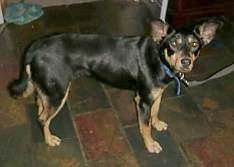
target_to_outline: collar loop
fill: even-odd
[[[178,97],[181,93],[181,85],[179,77],[173,72],[172,73],[171,69],[169,69],[166,65],[161,62],[161,66],[163,70],[167,75],[168,76],[173,79],[174,79],[176,86],[176,94]]]

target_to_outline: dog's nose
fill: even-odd
[[[182,60],[181,58],[181,64],[184,66],[189,66],[191,64],[191,60],[187,58],[183,58]]]

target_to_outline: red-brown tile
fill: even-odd
[[[233,144],[234,138],[233,136],[223,136],[221,137],[215,137],[201,138],[190,141],[185,147],[187,152],[188,152],[189,157],[193,163],[194,165],[204,167],[232,167],[234,163],[234,148]]]
[[[116,89],[109,89],[108,92],[110,96],[111,100],[112,103],[115,108],[116,109],[121,121],[123,124],[124,125],[129,125],[134,124],[137,122],[137,118],[135,105],[133,100],[133,96],[129,91],[125,91]]]
[[[89,162],[89,166],[92,167],[140,167],[136,159],[133,154],[127,153],[126,154],[122,154],[121,156],[108,157],[108,158],[97,161],[93,161]]]
[[[117,120],[113,113],[110,109],[106,109],[106,110],[99,111],[81,115],[77,116],[75,120],[82,145],[83,145],[86,156],[88,160],[96,160],[101,159],[107,156],[115,156],[120,155],[129,150],[128,147],[127,143],[120,131]]]

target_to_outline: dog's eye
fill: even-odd
[[[177,43],[176,42],[175,40],[174,40],[170,42],[173,47],[175,47]]]
[[[192,42],[190,43],[191,47],[196,48],[198,45],[198,43],[196,42]]]

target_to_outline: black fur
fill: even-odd
[[[168,63],[164,57],[163,51],[166,47],[171,52],[168,42],[170,39],[165,37],[162,43],[153,41],[152,37],[118,37],[99,35],[82,35],[75,33],[65,33],[38,40],[31,45],[24,56],[22,71],[25,71],[25,65],[31,65],[32,81],[48,96],[52,106],[57,106],[63,97],[67,86],[69,82],[82,76],[93,76],[100,80],[118,88],[129,89],[139,93],[140,97],[141,97],[140,106],[145,119],[149,119],[149,110],[154,100],[151,94],[152,89],[166,85],[172,79],[169,79],[161,67],[161,62],[168,65]],[[13,81],[9,86],[10,94],[13,96],[18,96],[26,89],[27,77],[25,72],[21,72],[21,77],[17,81]]]

